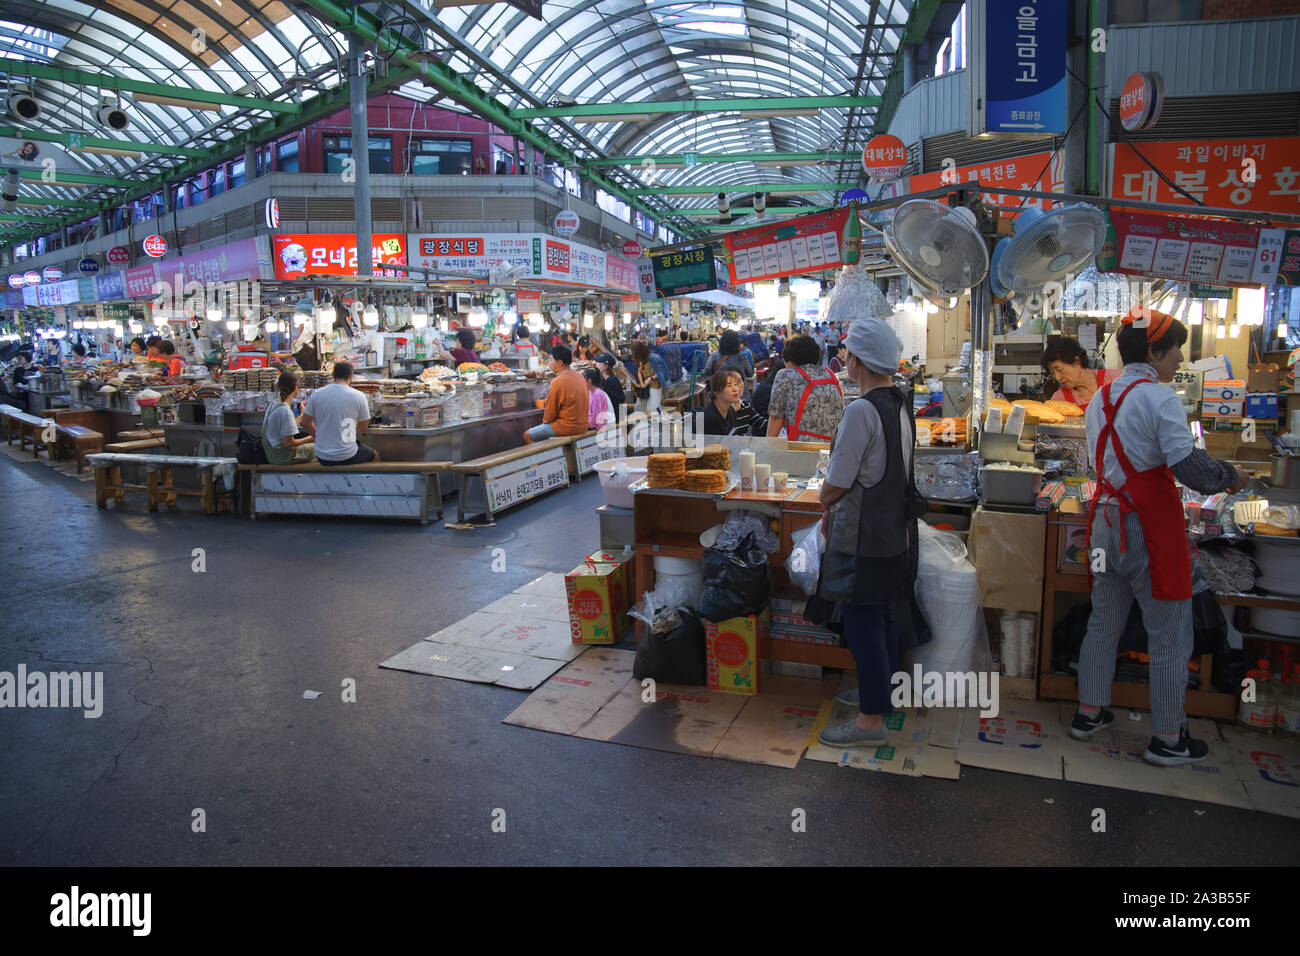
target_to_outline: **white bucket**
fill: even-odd
[[[653,558],[656,585],[666,579],[675,579],[686,588],[689,596],[686,603],[689,607],[698,608],[703,586],[702,559],[672,557],[660,555]]]

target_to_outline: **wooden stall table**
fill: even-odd
[[[701,533],[725,520],[726,511],[740,504],[766,505],[779,510],[779,543],[777,551],[769,555],[770,577],[774,592],[790,585],[784,566],[797,532],[820,520],[822,513],[817,491],[793,489],[782,492],[761,492],[734,490],[724,496],[692,495],[646,489],[634,494],[634,558],[638,594],[653,589],[655,555],[701,560],[704,549],[699,540]],[[760,658],[851,670],[855,668],[850,651],[844,648],[770,638],[760,650]],[[639,638],[641,624],[637,622],[634,633]]]

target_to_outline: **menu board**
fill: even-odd
[[[1116,231],[1119,260],[1117,271],[1135,275],[1154,276],[1222,285],[1252,285],[1260,281],[1254,276],[1261,229],[1257,226],[1230,222],[1115,211],[1110,215]]]
[[[845,231],[852,208],[848,207],[730,233],[722,238],[729,256],[728,267],[732,282],[751,282],[835,268],[841,266],[841,237]]]

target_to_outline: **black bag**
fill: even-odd
[[[252,434],[247,428],[240,426],[237,437],[237,460],[239,464],[250,465],[268,464],[268,460],[260,436]]]
[[[636,388],[635,393],[636,397],[641,400],[648,399],[650,394],[650,387],[644,387],[642,388]]]
[[[651,678],[657,681],[676,684],[704,685],[707,677],[704,622],[688,608],[667,609],[661,614],[677,614],[678,624],[666,632],[656,633],[653,628],[644,628],[637,645],[633,673],[635,679]]]
[[[767,555],[755,543],[755,535],[752,531],[743,538],[734,552],[713,548],[706,549],[703,554],[703,589],[699,609],[701,616],[710,621],[719,622],[734,617],[759,613],[767,604],[770,592]]]

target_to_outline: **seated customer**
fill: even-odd
[[[523,437],[526,444],[555,437],[582,434],[588,430],[588,417],[590,402],[586,383],[582,377],[571,369],[572,353],[566,346],[559,345],[552,348],[550,355],[550,367],[557,377],[550,383],[544,409],[543,423],[526,430]]]
[[[742,401],[744,383],[740,373],[732,370],[723,370],[714,373],[709,383],[714,398],[706,407],[703,414],[703,433],[707,435],[750,435],[756,425],[765,425],[750,405]]]
[[[299,425],[292,412],[292,404],[301,391],[297,374],[285,371],[278,376],[277,385],[280,401],[268,408],[262,427],[262,445],[269,463],[280,465],[311,461],[314,457],[313,437],[305,431],[300,432]]]
[[[777,373],[785,367],[783,360],[778,354],[772,361],[762,381],[755,389],[752,403],[756,413],[765,418],[768,417],[772,389]]]
[[[621,365],[615,357],[607,352],[596,358],[596,368],[602,377],[601,388],[608,396],[616,417],[621,417],[622,408],[626,401],[626,396],[621,375],[627,375]]]
[[[373,449],[356,441],[357,434],[365,434],[369,427],[370,411],[366,396],[351,387],[353,368],[349,362],[336,362],[333,371],[333,384],[315,391],[307,401],[301,420],[302,427],[315,436],[315,451],[320,464],[330,466],[361,464],[380,461],[379,456]]]
[[[587,386],[589,397],[588,424],[590,429],[599,429],[616,421],[616,416],[608,395],[602,388],[601,373],[594,368],[587,368],[582,374]]]

